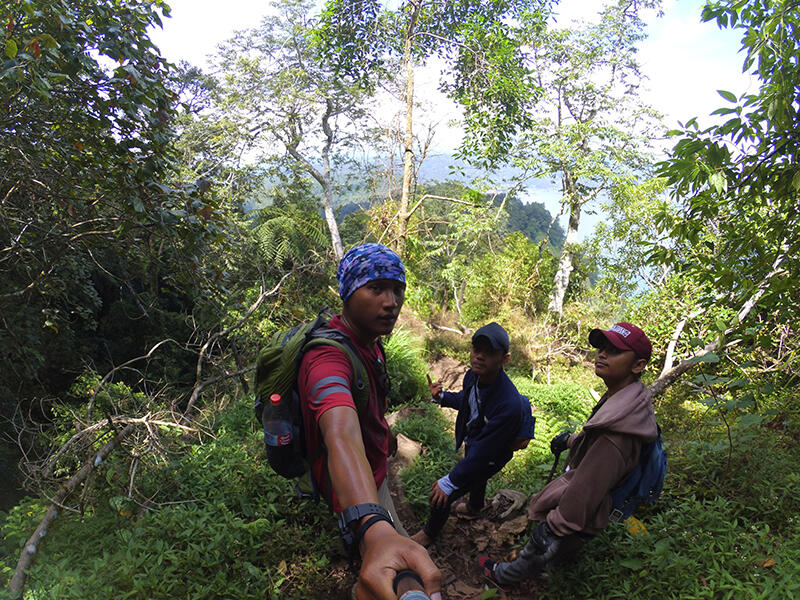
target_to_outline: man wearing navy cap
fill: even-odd
[[[499,324],[492,322],[478,329],[473,336],[470,357],[471,367],[464,376],[461,392],[443,392],[441,382],[429,382],[430,394],[439,405],[459,410],[455,426],[456,450],[464,443],[465,455],[448,474],[433,482],[429,497],[431,508],[426,525],[411,538],[424,546],[429,545],[439,534],[447,521],[451,507],[459,498],[469,494],[469,500],[455,504],[454,513],[464,517],[476,517],[483,508],[487,481],[511,459],[517,437],[532,438],[532,431],[520,437],[522,426],[532,419],[530,405],[526,397],[521,396],[502,368],[509,360],[509,335]]]
[[[498,584],[508,584],[532,577],[572,557],[579,546],[608,526],[612,505],[611,492],[637,465],[643,443],[655,441],[658,432],[650,391],[639,379],[652,353],[652,344],[640,327],[621,321],[608,330],[594,329],[589,333],[589,343],[596,348],[595,372],[605,383],[607,390],[593,409],[582,430],[577,433],[564,432],[551,440],[551,449],[555,455],[569,449],[566,472],[551,482],[531,498],[528,517],[538,523],[526,545],[515,560],[508,562],[496,562],[485,556],[479,557],[478,562],[484,574]]]

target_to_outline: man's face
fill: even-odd
[[[509,355],[501,349],[494,349],[488,339],[479,336],[472,344],[470,356],[470,365],[473,371],[483,382],[492,382],[508,359]]]
[[[633,378],[643,370],[645,362],[643,359],[639,359],[632,350],[622,350],[617,348],[607,341],[597,351],[595,362],[595,373],[599,377],[608,385],[612,382],[616,382],[623,381],[629,377]]]
[[[358,329],[358,333],[365,338],[369,339],[388,334],[392,331],[404,301],[405,289],[405,284],[396,280],[388,279],[376,279],[365,284],[354,291],[343,306],[343,313],[349,322]]]

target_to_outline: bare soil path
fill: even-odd
[[[477,564],[478,555],[488,555],[495,559],[511,559],[518,550],[516,541],[518,534],[527,530],[529,523],[526,515],[527,501],[523,501],[516,509],[510,511],[513,501],[506,494],[498,495],[488,500],[485,509],[477,519],[468,519],[451,516],[441,535],[429,549],[430,556],[443,573],[443,595],[446,600],[480,600],[488,590],[496,589],[495,585],[485,578]],[[419,444],[401,436],[397,456],[390,459],[390,487],[398,513],[409,534],[415,533],[423,526],[406,501],[399,473],[420,451]],[[432,379],[442,381],[444,389],[458,391],[468,366],[448,357],[444,357],[429,365]],[[495,596],[487,596],[505,600],[537,600],[540,588],[546,584],[546,580],[537,580],[498,590]],[[445,408],[446,413],[454,423],[456,412]],[[397,414],[396,418],[404,418],[404,414]]]
[[[481,600],[486,597],[502,600],[537,600],[547,583],[547,579],[538,579],[501,589],[485,578],[477,564],[479,555],[488,555],[497,560],[508,560],[516,556],[519,548],[516,540],[520,534],[528,529],[529,523],[526,515],[527,500],[510,512],[513,501],[504,494],[488,500],[479,518],[468,519],[451,516],[441,535],[428,550],[432,559],[443,573],[443,600]],[[423,525],[408,504],[399,474],[422,450],[420,444],[401,435],[398,440],[397,456],[389,458],[389,476],[390,488],[399,517],[410,535],[418,531]],[[441,380],[445,390],[459,390],[467,366],[449,357],[442,357],[430,365],[430,374],[433,380]],[[353,580],[344,563],[335,560],[333,577],[342,581],[341,595],[329,600],[349,600]],[[390,416],[389,422],[407,417],[415,409],[409,408]],[[454,424],[456,412],[449,409],[444,409]]]

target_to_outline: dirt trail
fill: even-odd
[[[430,556],[443,573],[443,595],[446,600],[480,600],[486,590],[496,588],[482,574],[477,565],[477,557],[486,554],[495,559],[509,559],[517,554],[516,536],[528,528],[527,501],[507,515],[514,501],[505,495],[498,495],[488,500],[481,517],[472,520],[451,516],[441,535],[429,549]],[[398,473],[420,452],[419,444],[401,436],[397,455],[389,461],[391,491],[400,517],[409,534],[415,533],[423,526],[406,501]],[[467,366],[447,357],[443,357],[429,366],[432,379],[442,381],[444,389],[455,391],[459,390]],[[534,600],[539,597],[539,588],[547,583],[541,579],[499,590],[495,597],[504,600]],[[444,409],[454,423],[456,411]],[[397,414],[395,418],[404,418],[406,414]]]
[[[517,536],[528,529],[529,523],[526,516],[527,500],[508,514],[513,501],[504,495],[488,498],[484,510],[478,518],[470,520],[451,516],[442,533],[429,550],[430,556],[443,573],[443,600],[481,600],[485,591],[498,588],[483,576],[477,564],[477,556],[488,555],[497,560],[507,560],[515,557],[518,550]],[[390,488],[399,517],[410,535],[418,531],[423,525],[408,504],[399,474],[422,450],[420,443],[400,435],[398,439],[398,452],[388,462]],[[429,371],[433,380],[442,380],[444,389],[459,391],[467,366],[449,357],[443,357],[430,365]],[[494,598],[501,600],[538,600],[541,587],[548,585],[546,579],[539,579],[498,590]],[[342,582],[341,593],[331,600],[350,600],[350,589],[353,580],[344,562],[337,560],[331,575]],[[396,420],[405,418],[417,409],[408,408],[391,415],[388,419],[390,426]],[[454,424],[456,411],[449,409],[442,409]]]
[[[429,549],[432,560],[441,569],[443,577],[443,597],[447,600],[480,600],[485,591],[497,587],[482,575],[476,561],[478,556],[486,554],[496,559],[513,557],[516,551],[515,536],[528,528],[528,520],[525,514],[527,503],[506,518],[499,517],[510,504],[509,500],[501,497],[494,507],[490,500],[479,518],[471,520],[451,516],[441,535]],[[500,589],[495,597],[506,600],[534,600],[539,597],[539,587],[547,584],[540,580]],[[410,533],[416,532],[422,525],[412,512],[407,504],[400,504],[398,508],[399,515]]]

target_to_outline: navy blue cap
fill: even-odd
[[[495,322],[492,322],[479,328],[472,336],[472,344],[480,337],[484,337],[487,338],[493,348],[497,350],[503,350],[504,353],[508,353],[510,344],[508,334],[504,328]]]

